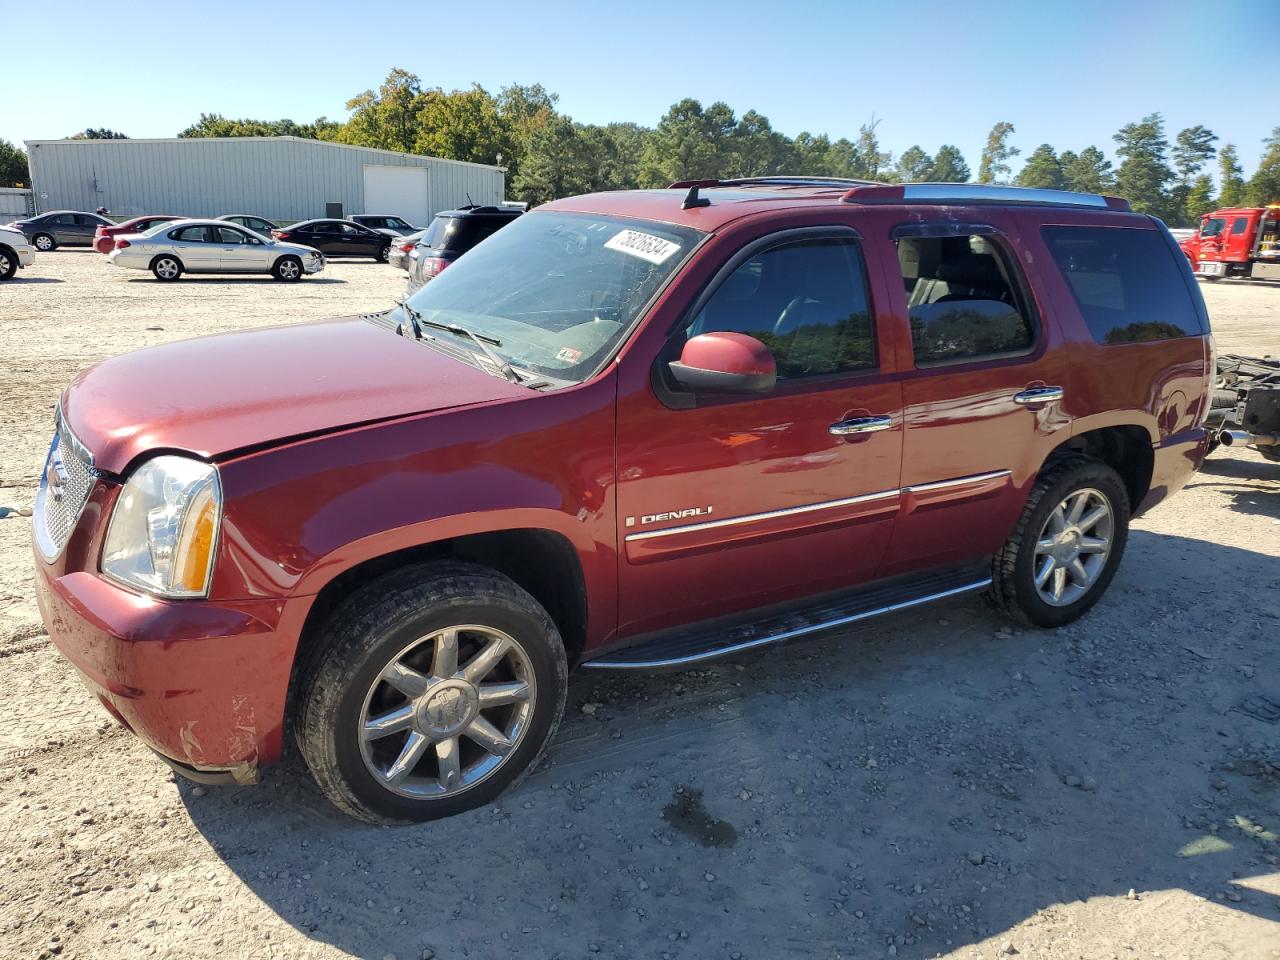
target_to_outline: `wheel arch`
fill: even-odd
[[[349,597],[375,579],[412,564],[447,558],[475,563],[504,574],[534,597],[547,611],[561,635],[570,665],[582,654],[586,642],[588,606],[586,580],[580,557],[572,542],[561,533],[547,529],[530,527],[495,530],[457,535],[399,549],[366,558],[333,575],[316,593],[304,620],[294,658],[294,671],[327,616]]]
[[[1100,427],[1074,434],[1051,452],[1040,471],[1066,456],[1082,454],[1106,463],[1119,473],[1123,481],[1130,500],[1130,510],[1136,513],[1149,491],[1154,471],[1154,455],[1153,440],[1149,428],[1131,423]]]

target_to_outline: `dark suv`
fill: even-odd
[[[250,782],[283,753],[288,728],[320,786],[341,810],[376,822],[427,820],[486,804],[530,769],[558,727],[571,666],[620,671],[678,667],[827,631],[937,599],[978,592],[1027,625],[1057,627],[1079,618],[1104,595],[1124,552],[1130,520],[1178,490],[1204,459],[1212,358],[1207,314],[1188,265],[1162,223],[1111,197],[974,185],[873,185],[772,178],[559,199],[517,219],[391,312],[243,332],[156,347],[108,360],[79,375],[62,396],[34,516],[36,595],[49,634],[110,712],[179,771],[199,779]]]
[[[522,215],[524,211],[523,206],[499,205],[472,205],[440,213],[434,218],[417,244],[416,257],[411,257],[409,263],[408,289],[411,293],[436,276],[460,256]]]

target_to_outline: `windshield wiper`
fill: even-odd
[[[410,328],[414,339],[419,341],[423,339],[423,333],[421,327],[421,315],[413,308],[409,306],[405,300],[396,301],[402,312],[402,319],[395,328],[397,334],[405,336],[405,326],[404,319],[408,319]]]
[[[494,364],[505,379],[513,383],[522,383],[523,379],[502,356],[492,349],[489,345],[501,346],[501,340],[476,333],[469,329],[458,324],[444,323],[428,320],[421,320],[422,325],[444,330],[454,335],[469,338],[477,345]]]

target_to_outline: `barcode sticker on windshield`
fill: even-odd
[[[654,264],[661,264],[680,249],[680,245],[650,234],[628,229],[621,231],[603,245],[607,248],[638,257]]]

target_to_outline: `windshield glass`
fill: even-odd
[[[605,216],[552,212],[526,214],[488,238],[415,293],[407,302],[428,323],[463,326],[496,342],[495,349],[513,365],[559,379],[578,380],[590,375],[626,334],[651,296],[686,258],[703,234],[685,227]]]

